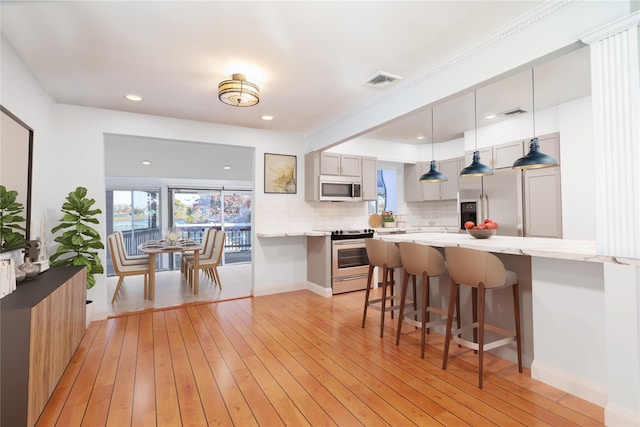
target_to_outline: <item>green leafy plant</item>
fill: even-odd
[[[26,230],[23,224],[27,221],[22,215],[24,208],[23,204],[17,201],[18,191],[7,190],[5,186],[0,185],[0,250],[14,249],[24,247]]]
[[[384,217],[383,220],[383,222],[395,222],[395,218],[393,217]]]
[[[104,248],[100,235],[90,224],[100,224],[94,216],[103,212],[99,209],[91,209],[96,200],[86,197],[87,189],[83,187],[78,187],[73,191],[69,193],[61,210],[64,214],[60,224],[53,228],[50,232],[55,233],[60,230],[65,230],[62,235],[56,237],[54,241],[61,244],[50,258],[51,266],[87,266],[87,289],[92,288],[95,284],[95,274],[101,274],[105,271],[96,250]]]

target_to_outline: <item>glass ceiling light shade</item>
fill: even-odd
[[[480,156],[479,152],[477,148],[477,135],[478,131],[477,126],[477,99],[476,90],[474,90],[474,117],[475,129],[474,133],[475,139],[475,150],[473,156],[472,163],[468,166],[461,170],[460,175],[462,177],[479,177],[493,175],[493,171],[490,167],[485,165],[480,162]]]
[[[528,154],[515,161],[512,167],[514,169],[519,169],[523,170],[543,168],[556,166],[558,162],[554,158],[539,151],[539,141],[536,136],[535,127],[535,97],[534,74],[534,70],[533,67],[531,71],[532,81],[532,106],[533,128],[533,137],[530,142],[530,148]]]
[[[431,137],[432,159],[429,171],[421,176],[419,180],[421,182],[426,182],[435,183],[447,181],[449,179],[442,172],[437,171],[437,167],[436,162],[434,158],[434,122],[433,118],[434,114],[434,110],[432,107],[431,112]]]
[[[246,81],[245,75],[239,74],[233,74],[231,80],[226,80],[221,82],[218,87],[218,96],[221,101],[226,104],[238,107],[246,107],[258,104],[259,100],[259,87],[253,83]]]

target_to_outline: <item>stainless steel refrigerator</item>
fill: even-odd
[[[500,236],[524,236],[522,171],[509,168],[494,170],[494,175],[483,177],[459,177],[459,192],[460,202],[476,202],[477,216],[478,222],[489,218],[498,223]]]

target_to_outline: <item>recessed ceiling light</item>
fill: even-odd
[[[416,137],[416,139],[421,140],[425,138],[423,135],[420,135]]]
[[[223,169],[226,170],[230,170],[231,168],[231,167],[227,165],[228,166],[224,166]]]
[[[492,120],[496,118],[498,116],[494,114],[492,114],[485,116],[485,120]]]
[[[125,97],[127,100],[135,102],[139,102],[143,100],[143,99],[141,96],[133,94],[127,94]]]
[[[274,117],[270,115],[263,115],[262,118],[263,120],[268,121],[273,120]]]
[[[151,162],[147,160],[144,160],[140,163],[143,163],[141,164],[147,166],[151,164]]]

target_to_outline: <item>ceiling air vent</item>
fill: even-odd
[[[519,108],[514,109],[510,110],[509,110],[502,113],[499,115],[506,117],[510,117],[521,114],[526,113],[526,111]]]
[[[394,75],[390,73],[380,71],[375,74],[363,82],[361,83],[364,85],[376,87],[385,87],[397,80],[402,79],[402,76]]]

